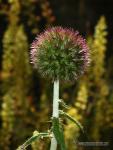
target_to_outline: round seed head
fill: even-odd
[[[89,51],[88,47],[84,38],[79,35],[78,31],[74,31],[73,29],[69,29],[60,27],[52,27],[47,30],[36,37],[31,46],[31,61],[36,69],[38,69],[38,72],[43,76],[49,78],[53,80],[59,79],[64,80],[74,80],[78,78],[85,70],[89,63]]]

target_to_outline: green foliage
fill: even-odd
[[[109,91],[109,90],[106,79],[105,74],[105,62],[104,64],[105,58],[106,47],[107,39],[106,40],[107,30],[106,32],[107,27],[105,17],[102,16],[98,22],[96,26],[95,31],[93,42],[91,46],[92,50],[93,48],[92,61],[92,66],[90,72],[90,78],[92,81],[90,88],[93,88],[94,90],[93,92],[92,90],[93,101],[94,99],[95,103],[92,109],[92,111],[94,114],[94,118],[92,117],[93,120],[92,124],[93,124],[91,132],[92,132],[92,138],[96,140],[100,140],[101,138],[101,132],[104,132],[105,129],[104,130],[103,126],[105,127],[105,120],[106,108],[109,102],[108,102],[107,98]]]
[[[95,77],[94,79],[97,83],[98,81],[102,76],[105,72],[105,65],[104,67],[105,63],[104,65],[105,55],[106,48],[107,38],[106,40],[107,33],[106,29],[107,29],[106,21],[104,16],[102,16],[98,22],[95,28],[94,38],[93,41],[92,45],[90,45],[93,52],[92,55],[92,68],[91,66],[92,70],[91,68],[92,76],[92,78]],[[102,57],[99,57],[100,56]]]
[[[3,100],[4,102],[2,104],[2,109],[1,113],[2,121],[2,128],[0,138],[0,148],[3,149],[4,147],[4,150],[8,150],[9,148],[11,135],[13,131],[14,125],[14,118],[15,120],[14,113],[14,101],[12,99],[12,94],[13,90],[11,88],[10,91],[6,94],[4,95]]]
[[[65,132],[65,138],[68,149],[70,148],[70,144],[72,149],[73,150],[78,149],[77,145],[73,143],[74,141],[78,139],[80,135],[85,136],[86,131],[84,131],[82,126],[80,125],[83,124],[81,125],[86,126],[84,124],[85,114],[87,110],[88,94],[88,82],[86,77],[84,77],[86,76],[82,77],[78,84],[77,94],[75,98],[74,96],[74,102],[73,106],[70,106],[70,109],[67,110],[68,115],[72,117],[73,117],[76,122],[74,123],[68,119],[66,121],[65,130],[64,134]],[[75,127],[75,123],[77,123],[76,125]],[[78,122],[81,122],[81,124],[80,123]],[[75,119],[76,117],[76,121]]]
[[[25,143],[17,148],[17,150],[23,150],[27,148],[28,146],[32,144],[32,142],[35,142],[37,140],[42,139],[46,137],[50,137],[49,133],[39,133],[38,131],[34,131],[33,136],[28,139]]]
[[[18,131],[19,121],[21,117],[24,118],[23,116],[27,116],[26,115],[28,111],[29,103],[28,104],[27,99],[28,93],[30,88],[29,87],[31,81],[27,79],[29,79],[31,75],[31,69],[29,63],[29,59],[27,49],[28,51],[28,45],[26,36],[24,32],[23,27],[22,25],[18,25],[18,15],[20,10],[18,1],[14,1],[14,3],[12,3],[11,8],[9,13],[9,17],[10,25],[9,25],[7,30],[4,35],[3,42],[4,54],[3,52],[2,72],[2,90],[3,94],[1,115],[2,123],[2,128],[0,141],[1,145],[1,149],[7,150],[10,149],[10,141],[11,137],[13,139],[14,130],[15,130],[15,134],[20,134],[20,131]],[[16,119],[17,116],[18,119]]]
[[[65,100],[59,99],[59,102],[63,108],[69,109],[70,107],[63,101]]]
[[[61,150],[66,150],[64,138],[63,129],[61,124],[58,118],[53,117],[52,122],[52,130],[58,143],[59,145],[60,143]]]
[[[52,120],[52,127],[50,132],[44,133],[34,132],[37,134],[33,134],[33,136],[28,139],[23,145],[19,146],[18,150],[24,149],[28,146],[32,144],[32,146],[35,150],[35,146],[34,143],[36,144],[40,144],[40,141],[39,143],[35,142],[37,143],[34,142],[41,138],[42,139],[43,137],[47,137],[52,138],[52,131],[57,141],[60,146],[61,150],[66,150],[66,147],[64,137],[64,133],[61,121],[62,116],[64,120],[66,118],[68,119],[77,125],[78,128],[80,128],[80,130],[84,133],[83,127],[82,126],[77,120],[66,113],[64,111],[60,110],[59,112],[60,112],[61,119],[59,116],[59,118],[53,117]],[[62,101],[63,102],[63,106],[66,106],[66,109],[67,107],[67,105],[65,104],[66,103]],[[61,102],[61,101],[60,99],[59,102]],[[38,147],[37,148],[38,150]]]
[[[60,110],[60,114],[68,119],[74,123],[79,127],[77,128],[81,128],[79,129],[84,133],[83,127],[82,126],[77,120],[66,113]]]

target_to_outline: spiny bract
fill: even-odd
[[[39,73],[43,76],[49,78],[53,80],[59,79],[64,80],[72,80],[77,79],[78,76],[82,74],[88,65],[89,63],[89,50],[86,43],[84,38],[83,38],[79,35],[78,31],[74,31],[73,29],[69,29],[60,27],[52,27],[47,30],[36,37],[31,46],[31,62],[33,63],[34,67],[38,69]]]

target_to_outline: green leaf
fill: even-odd
[[[52,121],[53,125],[52,129],[56,139],[61,148],[61,150],[66,150],[65,142],[64,137],[62,125],[60,123],[58,118],[54,117],[53,118],[53,123]]]
[[[69,115],[61,110],[60,111],[60,115],[64,116],[65,117],[77,125],[84,134],[84,130],[83,127],[80,123],[79,121],[78,121],[74,118]]]
[[[62,104],[60,105],[67,109],[69,109],[69,106],[61,99],[59,99],[59,103]]]
[[[39,133],[38,131],[34,131],[33,136],[28,139],[25,143],[17,148],[17,150],[24,150],[33,142],[40,139],[41,138],[45,137],[49,137],[50,136],[49,133]]]

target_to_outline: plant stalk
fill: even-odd
[[[59,80],[55,80],[54,82],[53,93],[53,112],[52,117],[58,118],[59,116]],[[51,140],[51,143],[50,150],[56,150],[57,148],[57,142],[55,137],[53,133],[53,136]]]

